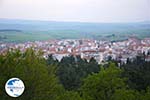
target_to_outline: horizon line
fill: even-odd
[[[73,23],[107,23],[105,24],[109,23],[107,24],[112,23],[135,23],[146,22],[150,22],[150,20],[146,20],[136,21],[131,21],[127,22],[123,21],[121,22],[117,21],[111,22],[105,22],[107,21],[103,22],[100,22],[96,21],[98,22],[92,21],[94,22],[90,21],[67,21],[57,20],[53,20],[43,19],[45,20],[37,19],[29,19],[15,18],[0,18],[2,20],[18,20],[22,21],[20,20],[25,21],[35,21],[48,22],[60,22]]]

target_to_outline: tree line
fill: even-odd
[[[79,56],[73,57],[75,56],[64,57],[60,62],[53,58],[52,54],[48,56],[48,59],[44,59],[42,56],[42,52],[36,52],[32,49],[28,49],[27,51],[23,53],[18,50],[10,51],[5,55],[0,55],[0,99],[3,100],[150,100],[150,62],[143,60],[142,57],[138,57],[132,61],[128,60],[127,64],[123,64],[120,66],[118,66],[116,61],[110,61],[104,65],[99,65],[94,58],[91,58],[90,61],[83,59]],[[17,77],[24,81],[25,87],[25,91],[21,96],[17,98],[13,98],[7,95],[5,91],[5,84],[9,78],[13,77]]]

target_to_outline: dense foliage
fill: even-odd
[[[123,67],[124,71],[123,75],[126,77],[128,77],[129,81],[128,79],[128,85],[131,86],[129,87],[140,91],[145,90],[146,90],[149,85],[150,87],[150,62],[146,61],[145,62],[145,58],[141,56],[137,56],[137,58],[135,60],[131,61],[129,60],[127,63],[127,64],[120,66]]]
[[[35,52],[31,49],[29,49],[24,53],[17,50],[9,52],[5,55],[0,55],[0,100],[150,100],[150,62],[146,62],[143,58],[137,57],[134,61],[130,61],[126,64],[124,64],[119,67],[114,63],[111,62],[104,66],[98,65],[96,61],[92,58],[89,62],[83,59],[79,56],[75,57],[73,56],[65,57],[59,62],[53,58],[51,54],[46,61],[41,55],[43,54],[40,52]],[[17,77],[24,81],[25,89],[24,94],[17,98],[13,98],[7,95],[4,88],[6,81],[13,77]]]
[[[64,57],[59,64],[57,74],[59,78],[61,83],[62,83],[65,88],[65,89],[70,90],[75,90],[81,86],[81,82],[83,78],[84,78],[89,74],[95,73],[99,72],[100,67],[98,65],[96,61],[96,60],[93,59],[93,58],[88,62],[85,60],[81,59],[81,57],[79,56],[75,57],[72,56],[68,57]]]

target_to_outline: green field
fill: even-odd
[[[41,40],[58,39],[80,39],[85,38],[101,40],[109,40],[113,41],[118,40],[123,40],[128,38],[132,36],[142,39],[145,38],[150,37],[150,30],[145,31],[144,29],[144,31],[140,30],[138,32],[138,30],[136,31],[123,33],[119,32],[102,33],[99,33],[83,34],[82,33],[75,31],[47,31],[35,32],[37,31],[33,32],[0,32],[0,41],[7,42],[19,42],[32,41]]]
[[[20,42],[31,41],[40,40],[59,39],[80,39],[85,38],[101,40],[112,40],[110,41],[122,40],[126,39],[132,36],[142,39],[148,37],[150,37],[150,21],[146,22],[126,23],[90,23],[70,22],[60,22],[42,21],[38,21],[20,20],[16,20],[0,19],[0,41],[5,42]]]
[[[76,34],[72,32],[67,33],[63,34],[63,30],[62,32],[48,32],[42,31],[44,32],[7,32],[3,33],[5,32],[0,32],[0,41],[11,42],[20,42],[29,41],[42,40],[57,39],[65,39],[69,38],[72,39],[76,39],[80,37],[85,37],[81,35],[83,34]],[[74,34],[69,34],[72,33]]]

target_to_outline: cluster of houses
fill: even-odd
[[[47,58],[47,56],[51,54],[56,59],[60,61],[63,57],[72,55],[75,56],[79,55],[82,56],[80,57],[89,61],[92,57],[99,63],[105,62],[106,61],[111,58],[111,59],[118,60],[122,62],[126,63],[127,59],[132,59],[136,57],[136,56],[140,54],[144,54],[147,55],[145,60],[148,61],[150,61],[150,38],[146,38],[142,40],[140,40],[136,38],[130,38],[127,40],[114,42],[108,41],[95,40],[87,39],[71,39],[57,40],[39,41],[32,42],[18,43],[0,43],[0,54],[3,54],[7,52],[8,50],[13,49],[20,49],[20,51],[24,52],[27,48],[31,48],[31,47],[35,50],[42,50],[44,54],[43,53],[43,57]]]

